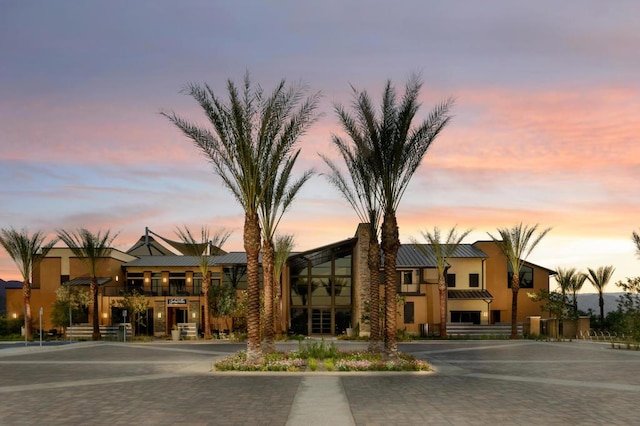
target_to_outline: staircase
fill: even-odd
[[[447,323],[447,336],[477,338],[484,337],[489,338],[493,336],[502,338],[511,336],[511,323],[498,323],[490,325],[479,325],[471,323]],[[523,336],[523,327],[522,323],[518,323],[517,327],[519,336]]]

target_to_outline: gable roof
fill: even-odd
[[[437,267],[437,260],[431,244],[402,244],[399,250],[396,264],[398,268],[420,267],[433,268]],[[448,258],[474,258],[485,259],[489,257],[484,252],[470,244],[459,244],[453,254]],[[420,249],[416,246],[420,246],[423,250]],[[426,250],[426,256],[424,252]]]

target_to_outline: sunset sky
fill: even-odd
[[[434,143],[410,185],[397,213],[403,243],[436,226],[475,229],[464,242],[490,238],[486,233],[521,222],[554,228],[528,259],[547,268],[616,266],[615,281],[640,274],[640,263],[631,240],[631,232],[640,228],[640,1],[514,1],[278,1],[31,1],[9,0],[0,4],[0,226],[41,230],[53,237],[58,229],[86,228],[119,232],[115,247],[126,250],[144,233],[145,226],[162,235],[174,238],[177,225],[223,227],[235,230],[225,249],[242,250],[243,212],[207,162],[159,112],[167,109],[205,125],[205,120],[194,100],[180,92],[187,83],[208,83],[223,97],[227,77],[239,82],[247,69],[255,82],[270,91],[279,79],[304,83],[323,94],[320,109],[323,115],[300,142],[302,150],[298,171],[312,167],[320,173],[327,170],[317,153],[337,155],[330,142],[331,133],[342,134],[333,110],[334,103],[350,105],[351,85],[368,91],[378,103],[385,80],[390,79],[401,89],[410,73],[419,73],[424,81],[420,119],[438,102],[449,96],[455,97],[454,119]],[[314,176],[280,225],[280,233],[295,233],[297,250],[306,250],[353,236],[359,219],[323,176]],[[0,279],[19,279],[19,272],[4,250],[0,250]],[[618,291],[612,281],[607,291]],[[582,292],[594,291],[587,283]]]

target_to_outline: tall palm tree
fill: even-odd
[[[202,293],[205,301],[204,306],[204,339],[211,339],[209,299],[209,292],[211,280],[210,269],[210,259],[214,256],[220,254],[223,246],[232,233],[222,229],[211,234],[207,226],[201,228],[200,240],[196,239],[185,224],[183,229],[177,228],[176,234],[186,246],[187,252],[197,260],[199,270],[202,276]]]
[[[283,330],[282,329],[281,319],[282,309],[281,301],[282,293],[281,283],[282,273],[294,245],[294,236],[290,234],[284,235],[276,235],[274,249],[275,247],[274,258],[273,276],[274,290],[274,317],[275,331],[276,335],[281,335]]]
[[[367,92],[354,89],[353,114],[348,113],[341,107],[336,108],[341,122],[349,126],[348,134],[357,147],[354,151],[359,155],[363,155],[363,159],[370,167],[380,199],[382,220],[381,233],[381,244],[384,261],[385,295],[385,352],[388,357],[397,356],[396,301],[397,290],[396,265],[397,253],[400,246],[399,233],[396,213],[403,195],[412,177],[418,168],[429,147],[450,120],[449,111],[454,101],[449,99],[437,105],[423,121],[417,125],[412,124],[419,109],[418,97],[422,84],[416,75],[409,77],[402,99],[398,103],[395,87],[387,80],[383,93],[380,111],[376,111]]]
[[[577,294],[581,289],[587,279],[587,275],[583,273],[579,272],[575,274],[575,275],[570,283],[570,290],[572,294],[572,309],[573,317],[576,318],[578,317],[578,311]]]
[[[196,125],[170,112],[161,113],[183,132],[212,164],[214,170],[242,207],[245,213],[243,236],[244,246],[247,257],[247,299],[248,304],[247,321],[247,362],[253,364],[261,363],[262,359],[260,340],[260,311],[259,256],[261,245],[261,232],[258,214],[259,207],[265,197],[265,190],[276,177],[278,170],[293,153],[298,140],[315,120],[314,114],[319,98],[317,93],[305,98],[303,86],[287,86],[283,79],[269,96],[259,87],[252,87],[247,73],[240,91],[231,79],[227,81],[228,101],[221,100],[209,85],[189,84],[185,91],[197,101],[209,120],[212,129]]]
[[[602,266],[595,270],[588,268],[588,273],[587,278],[592,285],[597,291],[599,295],[600,321],[600,326],[602,327],[604,323],[604,299],[603,297],[604,289],[611,279],[616,269],[611,265],[606,266]]]
[[[262,255],[264,298],[265,313],[264,318],[264,339],[263,350],[264,354],[275,352],[274,302],[275,289],[274,284],[275,248],[274,239],[277,228],[283,215],[291,205],[295,197],[301,188],[313,174],[312,170],[305,171],[301,177],[296,180],[292,181],[291,172],[300,152],[298,149],[294,154],[287,157],[272,179],[264,185],[264,196],[259,206],[259,215],[262,232]]]
[[[336,164],[325,155],[319,154],[330,169],[330,173],[326,175],[330,183],[338,189],[356,213],[360,221],[368,224],[368,234],[369,238],[367,260],[369,272],[369,292],[368,299],[370,335],[369,340],[369,351],[374,352],[381,352],[383,348],[380,326],[380,246],[379,241],[381,214],[381,204],[375,178],[369,165],[367,159],[368,152],[356,151],[365,148],[364,144],[355,143],[353,148],[346,140],[332,134],[332,141],[339,151],[349,172],[348,179]],[[338,105],[336,109],[344,128],[353,142],[361,138],[356,125],[351,119]]]
[[[633,231],[632,234],[632,239],[636,247],[636,253],[639,258],[640,258],[640,233]]]
[[[31,281],[33,274],[33,269],[35,264],[44,257],[58,240],[54,240],[45,244],[44,242],[46,235],[39,231],[37,231],[30,235],[27,229],[23,229],[19,231],[12,227],[7,229],[4,228],[0,229],[0,245],[2,245],[19,269],[23,282],[22,288],[25,311],[26,336],[29,340],[32,334],[30,296],[31,298]]]
[[[446,337],[447,309],[447,292],[446,281],[447,259],[453,255],[463,239],[472,231],[468,229],[458,235],[455,225],[447,234],[446,238],[443,242],[439,227],[434,227],[433,232],[427,231],[422,233],[423,238],[429,243],[436,259],[436,267],[438,274],[439,306],[440,304],[440,337]],[[418,250],[426,256],[431,255],[425,246],[414,241]]]
[[[510,228],[498,228],[499,240],[490,233],[488,234],[506,257],[508,263],[512,270],[511,287],[512,291],[512,327],[511,338],[518,338],[517,321],[518,292],[520,287],[520,271],[530,253],[552,228],[546,228],[535,235],[538,230],[538,224],[530,227],[521,223]]]
[[[95,234],[84,228],[80,228],[75,231],[58,230],[58,236],[69,248],[76,257],[85,265],[90,277],[90,294],[93,305],[92,316],[93,332],[91,337],[95,340],[99,340],[101,336],[99,325],[98,300],[98,275],[103,261],[108,257],[111,252],[111,246],[117,234],[111,236],[108,229],[103,235],[100,230]]]

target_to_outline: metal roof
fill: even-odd
[[[124,264],[125,267],[198,267],[199,263],[199,257],[179,255],[165,255],[163,256],[141,256],[137,259]],[[232,252],[223,255],[213,256],[209,258],[209,266],[237,264],[246,265],[246,253],[242,252]]]
[[[91,278],[89,277],[79,277],[63,283],[63,285],[76,286],[89,286],[90,284]],[[110,277],[99,277],[98,279],[97,277],[97,282],[98,286],[104,285],[112,280]]]
[[[449,299],[456,300],[494,300],[493,296],[486,290],[448,290],[447,293]]]
[[[436,259],[429,247],[426,247],[426,253],[419,249],[414,244],[408,244],[406,245],[401,245],[398,251],[396,262],[396,267],[398,268],[419,267],[434,268],[438,265]]]

